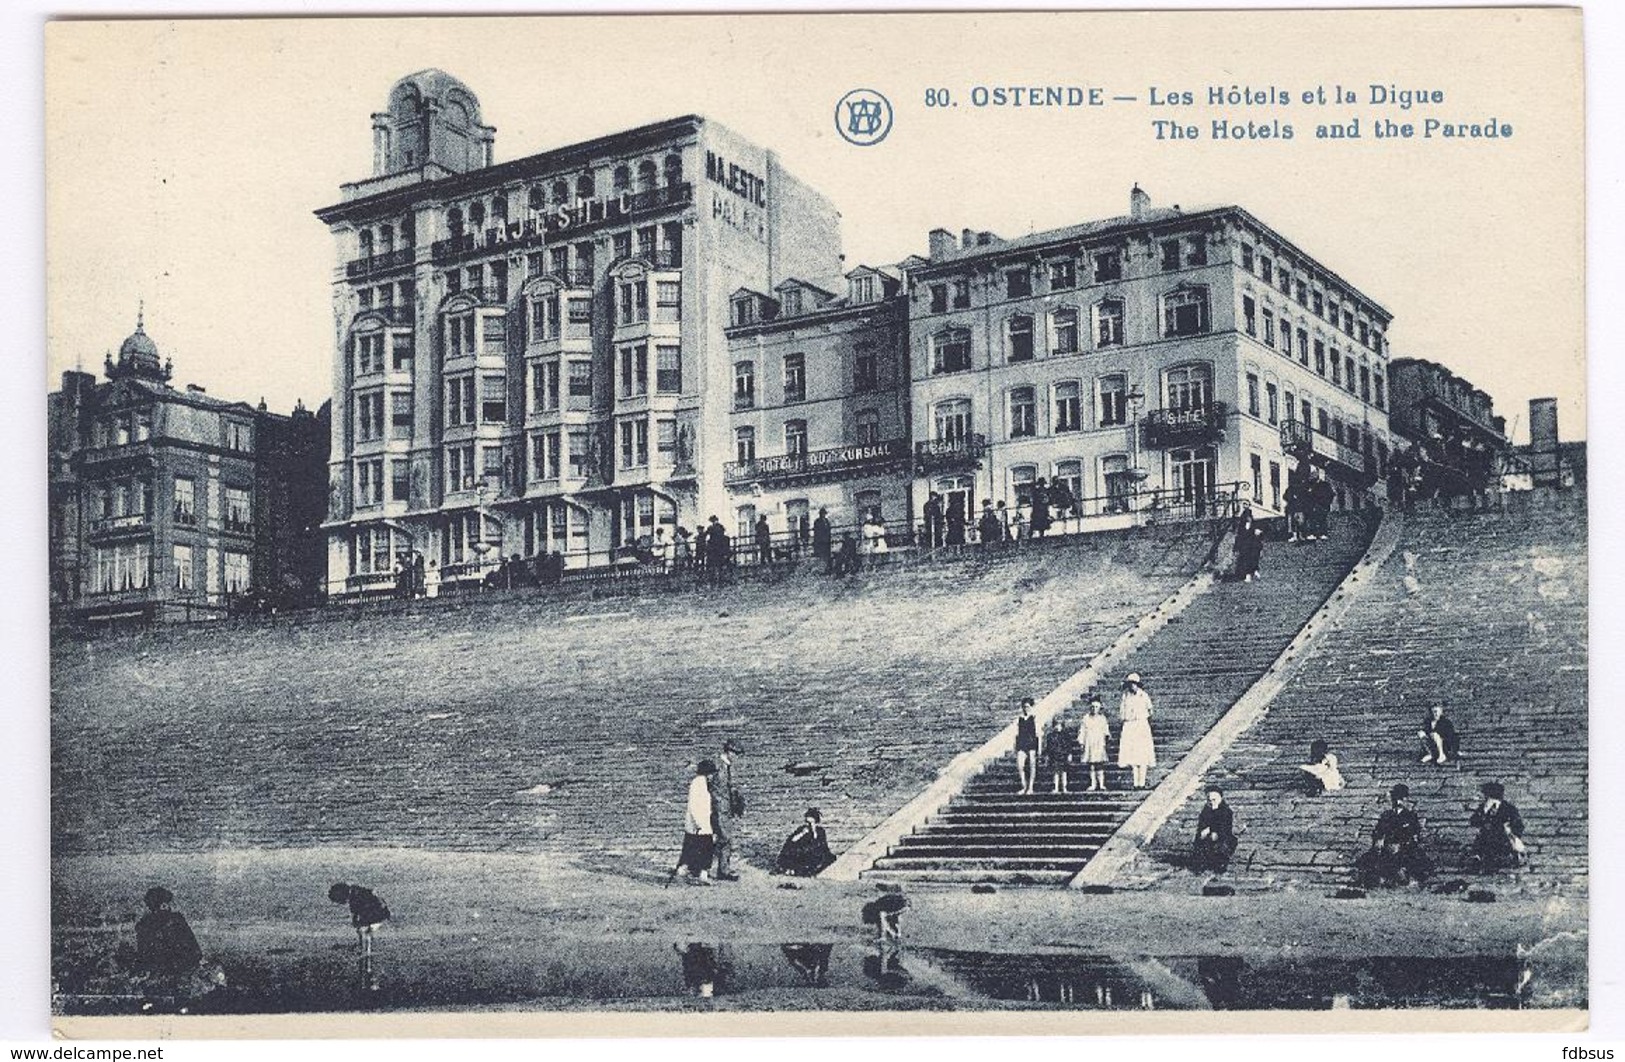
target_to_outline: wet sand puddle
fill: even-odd
[[[1158,1010],[1504,1009],[1586,1006],[1584,956],[1533,960],[1503,955],[1449,957],[1309,958],[1212,956],[1122,957],[1059,951],[1020,954],[806,942],[771,944],[608,942],[558,938],[530,946],[482,950],[450,945],[425,954],[400,945],[381,949],[370,963],[346,948],[218,955],[228,986],[184,1003],[194,1013],[273,1013],[483,1009],[588,1010],[882,1010],[949,1009]],[[82,962],[76,971],[59,968],[66,958],[59,948],[56,1005],[59,1013],[82,1014],[175,1010],[181,1003],[107,974],[105,966]]]

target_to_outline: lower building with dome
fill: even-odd
[[[210,618],[312,601],[320,592],[326,562],[320,525],[327,505],[328,408],[313,413],[300,405],[290,416],[268,412],[263,400],[257,405],[214,397],[198,386],[172,387],[173,372],[139,318],[135,330],[106,362],[105,381],[83,371],[64,372],[61,389],[48,397],[50,597],[53,621],[100,627],[111,623]]]

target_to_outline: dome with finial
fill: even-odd
[[[117,363],[118,375],[140,375],[167,380],[169,373],[161,363],[158,349],[153,339],[144,332],[144,303],[138,310],[138,318],[135,331],[120,345]]]

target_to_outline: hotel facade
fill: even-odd
[[[328,428],[325,414],[298,408],[289,416],[209,395],[197,386],[172,387],[172,370],[138,318],[137,328],[107,360],[105,382],[82,370],[63,373],[61,390],[48,395],[50,588],[53,619],[92,626],[129,621],[164,621],[218,617],[251,600],[256,607],[309,604],[320,596],[325,570],[321,523],[325,505]]]
[[[387,585],[395,561],[415,551],[441,566],[447,579],[474,574],[497,557],[563,551],[572,565],[607,563],[626,548],[728,511],[724,466],[736,458],[729,417],[734,380],[724,333],[735,291],[771,291],[789,276],[827,282],[840,273],[839,215],[829,202],[785,171],[774,154],[701,117],[683,117],[499,164],[493,162],[494,129],[482,123],[477,99],[461,81],[427,70],[395,84],[386,110],[374,116],[374,175],[343,188],[342,202],[317,212],[335,237],[332,489],[327,523],[330,593]]]
[[[1313,471],[1331,481],[1339,507],[1367,505],[1394,446],[1388,429],[1388,311],[1244,208],[1158,209],[1135,187],[1126,215],[1008,240],[977,230],[931,232],[927,252],[884,267],[842,267],[838,211],[761,149],[706,118],[688,116],[498,164],[474,94],[451,76],[427,70],[401,79],[374,120],[374,172],[317,214],[335,236],[333,417],[327,538],[330,594],[389,586],[395,564],[415,552],[442,567],[444,579],[475,578],[499,558],[561,551],[571,566],[606,565],[716,515],[742,536],[765,514],[774,533],[802,532],[822,508],[842,527],[876,514],[893,529],[916,526],[933,491],[974,520],[983,500],[1023,506],[1038,479],[1065,484],[1080,529],[1141,521],[1141,514],[1237,494],[1267,514],[1283,513],[1290,477]]]
[[[1196,503],[1233,489],[1265,514],[1282,514],[1290,473],[1313,466],[1333,484],[1339,506],[1364,506],[1391,448],[1387,411],[1387,311],[1239,206],[1189,212],[1152,208],[1148,194],[1135,187],[1127,215],[1009,240],[984,232],[932,232],[928,258],[911,260],[908,275],[912,419],[916,437],[915,503],[934,491],[972,515],[985,499],[1023,505],[1037,479],[1063,483],[1084,517],[1131,519],[1141,509]]]

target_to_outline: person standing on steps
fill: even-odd
[[[1043,754],[1045,762],[1052,774],[1052,792],[1058,794],[1069,793],[1068,770],[1075,757],[1077,738],[1058,712],[1051,722],[1043,739]]]
[[[1037,721],[1032,712],[1034,701],[1032,697],[1024,697],[1021,702],[1017,723],[1015,750],[1020,785],[1019,792],[1028,795],[1032,794],[1036,775],[1037,761],[1041,749]]]
[[[1120,739],[1118,755],[1118,766],[1131,768],[1135,789],[1146,788],[1148,769],[1156,765],[1155,747],[1150,721],[1153,711],[1152,699],[1143,687],[1139,672],[1131,672],[1124,680],[1120,711]]]
[[[1310,486],[1313,518],[1314,522],[1312,538],[1316,541],[1325,540],[1329,527],[1329,519],[1334,497],[1334,490],[1330,483],[1322,476],[1317,475]]]
[[[1105,774],[1108,761],[1107,746],[1110,735],[1109,721],[1099,696],[1091,696],[1086,714],[1082,717],[1079,728],[1079,741],[1081,745],[1083,762],[1088,765],[1090,776],[1089,791],[1103,791],[1107,788]]]
[[[734,786],[731,771],[733,756],[743,750],[731,741],[725,741],[719,760],[721,768],[709,776],[712,816],[712,829],[717,881],[738,881],[739,875],[732,868],[734,844],[738,821],[744,815],[745,803],[742,793]]]

